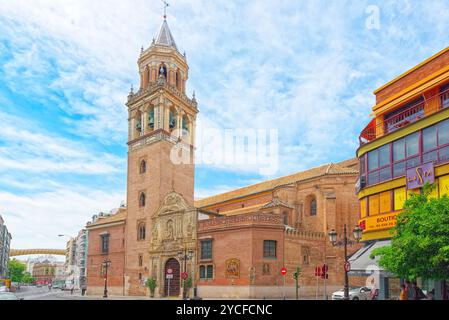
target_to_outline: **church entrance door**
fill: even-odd
[[[164,291],[164,296],[166,297],[170,296],[171,297],[179,296],[180,292],[180,266],[179,262],[175,259],[171,257],[166,263],[164,271],[165,282]]]

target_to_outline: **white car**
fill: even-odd
[[[371,289],[368,287],[349,287],[349,299],[352,300],[371,300],[371,293],[370,295]],[[332,294],[332,300],[343,300],[344,298],[344,289],[342,289]]]

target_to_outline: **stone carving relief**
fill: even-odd
[[[168,220],[166,224],[165,230],[165,234],[164,239],[168,239],[170,240],[174,238],[174,232],[173,228],[174,228],[172,220]]]
[[[240,276],[240,260],[238,259],[230,259],[225,262],[226,264],[226,278],[239,278]]]
[[[251,267],[250,269],[249,267],[249,281],[251,285],[254,285],[255,284],[256,276],[256,269],[255,267]]]

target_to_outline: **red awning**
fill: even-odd
[[[363,130],[360,136],[360,139],[364,139],[368,141],[370,141],[374,139],[375,137],[376,119],[377,118],[375,118],[371,120],[371,121]]]

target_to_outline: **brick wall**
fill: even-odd
[[[111,260],[111,264],[108,270],[108,289],[111,294],[118,294],[123,295],[123,282],[125,251],[124,240],[125,225],[124,224],[113,226],[107,226],[95,229],[90,229],[88,233],[88,244],[89,242],[87,261],[87,294],[96,295],[100,290],[102,293],[104,286],[104,278],[101,274],[102,263],[107,260]],[[100,233],[108,232],[110,234],[109,243],[109,254],[102,254],[101,249],[101,238]]]

